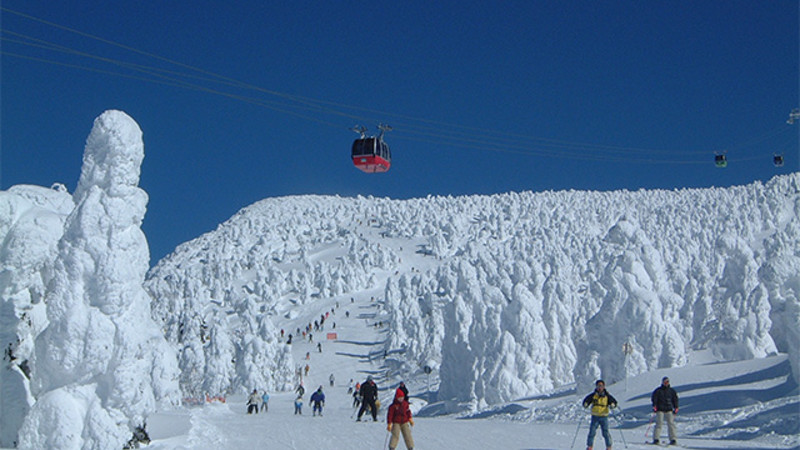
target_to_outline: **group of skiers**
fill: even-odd
[[[584,408],[591,407],[591,420],[587,437],[587,450],[592,450],[597,429],[600,428],[606,445],[606,450],[612,450],[613,440],[609,428],[608,417],[611,410],[618,407],[618,402],[605,388],[605,382],[601,379],[596,381],[594,391],[585,397],[582,403]],[[651,401],[656,425],[653,434],[653,444],[659,444],[664,421],[667,422],[669,445],[677,445],[677,434],[674,418],[678,411],[678,397],[676,391],[671,387],[669,377],[664,377],[660,386],[652,392]],[[387,412],[387,431],[391,433],[389,448],[393,450],[398,445],[401,434],[407,448],[412,450],[414,445],[411,428],[414,424],[408,401],[408,391],[405,384],[401,382],[395,392],[394,399]],[[354,407],[361,404],[356,421],[359,421],[368,408],[374,422],[378,421],[377,416],[379,405],[378,388],[372,377],[368,376],[364,383],[356,385],[354,392]],[[259,395],[258,390],[254,389],[247,399],[247,414],[258,414],[259,410],[268,412],[269,395],[266,391]],[[325,399],[324,388],[320,385],[310,398],[313,407],[312,416],[322,416]],[[297,396],[294,403],[296,415],[302,415],[303,396],[306,390],[301,383],[296,390]]]
[[[259,396],[257,389],[254,389],[248,397],[247,402],[247,413],[250,414],[254,413],[258,414],[260,405],[261,411],[268,412],[268,404],[270,396],[265,390],[262,395]]]
[[[605,382],[600,378],[595,384],[595,390],[584,398],[582,403],[584,408],[591,407],[591,419],[587,441],[587,450],[592,450],[597,429],[599,426],[606,445],[606,450],[612,450],[613,441],[608,427],[608,417],[610,410],[618,406],[617,400],[605,390]],[[678,413],[678,397],[676,391],[672,388],[668,377],[663,377],[661,385],[651,393],[651,401],[656,424],[653,434],[652,444],[659,445],[664,420],[666,420],[668,427],[669,445],[677,445],[677,433],[673,417]]]
[[[387,411],[387,432],[392,433],[389,442],[389,449],[393,450],[398,446],[401,435],[407,449],[413,450],[414,444],[411,428],[414,424],[408,400],[408,390],[402,381],[396,389],[393,401]],[[372,376],[368,376],[365,382],[357,385],[354,394],[359,400],[361,407],[358,412],[357,421],[361,421],[362,416],[368,408],[374,422],[378,421],[377,416],[380,405],[378,398],[378,388]],[[259,397],[258,390],[254,389],[247,399],[247,414],[258,413],[260,404],[263,411],[267,411],[269,395],[265,392]],[[313,407],[312,416],[322,416],[323,408],[325,404],[325,396],[322,385],[309,397]],[[297,396],[294,402],[294,415],[302,415],[303,397],[305,389],[301,382],[295,390]]]

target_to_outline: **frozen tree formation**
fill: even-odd
[[[0,447],[11,447],[17,439],[17,431],[34,400],[30,393],[30,360],[33,353],[35,337],[43,330],[47,323],[44,298],[46,288],[52,276],[54,257],[63,228],[64,221],[75,205],[63,185],[57,184],[50,189],[36,186],[20,185],[0,193],[0,341],[3,347],[3,361],[0,374]]]
[[[170,341],[178,344],[185,385],[211,384],[219,390],[244,392],[238,367],[223,375],[207,368],[218,359],[208,348],[200,352],[203,337],[213,333],[227,341],[214,345],[237,349],[241,338],[225,330],[223,310],[236,310],[227,323],[241,336],[252,334],[247,311],[261,311],[276,318],[292,316],[292,305],[369,290],[376,292],[383,305],[382,321],[389,325],[385,346],[392,372],[407,378],[419,375],[425,365],[436,370],[440,382],[438,396],[451,412],[473,410],[577,384],[579,390],[589,389],[598,376],[612,383],[643,372],[686,364],[692,352],[705,351],[720,361],[762,357],[777,352],[788,352],[795,368],[798,364],[798,326],[800,255],[800,173],[743,186],[666,191],[552,192],[394,200],[369,197],[348,198],[308,196],[267,199],[246,207],[215,230],[180,246],[148,273],[146,285],[155,301],[155,319],[164,323]],[[187,372],[199,378],[187,383]]]
[[[44,293],[47,326],[36,338],[30,377],[31,392],[36,400],[25,418],[19,433],[19,448],[107,449],[121,447],[130,439],[135,428],[144,424],[147,416],[155,410],[159,401],[175,401],[177,397],[177,368],[175,354],[150,316],[150,298],[141,286],[149,263],[149,250],[140,226],[146,210],[147,194],[138,187],[140,168],[144,155],[141,129],[130,117],[119,111],[107,111],[96,119],[86,144],[81,176],[73,198],[75,206],[64,222],[48,286]]]

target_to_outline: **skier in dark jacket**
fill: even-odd
[[[664,418],[666,418],[668,427],[668,433],[671,445],[677,444],[676,439],[677,435],[674,418],[678,411],[678,397],[676,391],[670,385],[669,377],[663,377],[661,386],[655,389],[652,394],[651,399],[653,410],[656,415],[656,423],[653,436],[653,443],[658,445],[663,424]]]
[[[404,383],[404,382],[401,381],[399,384],[398,389],[401,389],[399,390],[403,391],[405,399],[408,400],[408,390]]]
[[[376,402],[378,394],[378,388],[370,375],[362,385],[359,392],[361,397],[361,407],[358,412],[357,421],[361,421],[361,417],[365,411],[367,407],[369,407],[374,421],[377,421],[377,407]]]
[[[325,396],[322,389],[321,385],[316,392],[313,393],[310,399],[313,405],[313,410],[312,415],[315,416],[318,411],[321,417],[322,415],[322,409],[324,405],[325,401]]]
[[[603,380],[597,380],[595,390],[584,398],[583,403],[584,408],[591,406],[591,420],[589,432],[587,439],[587,450],[592,450],[597,427],[601,426],[601,431],[604,438],[607,449],[611,449],[613,444],[608,424],[608,418],[609,410],[617,406],[617,402],[615,398],[605,390],[605,384]]]
[[[259,397],[256,389],[255,388],[249,396],[247,400],[247,413],[251,415],[254,411],[258,415],[259,409]]]

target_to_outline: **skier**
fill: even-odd
[[[333,374],[331,373],[329,377],[330,386],[333,387],[334,385],[335,379]]]
[[[377,422],[377,407],[376,403],[378,392],[378,388],[370,374],[362,385],[359,391],[361,398],[361,407],[358,412],[357,421],[361,421],[361,417],[368,406],[371,410],[372,420]]]
[[[247,413],[252,415],[253,411],[258,415],[259,407],[259,398],[258,394],[257,389],[254,389],[247,399]]]
[[[294,403],[295,409],[294,414],[297,415],[302,415],[302,411],[303,401],[302,396],[298,396],[295,400]]]
[[[301,382],[296,389],[295,393],[296,392],[301,398],[304,395],[305,391],[304,387],[302,382]]]
[[[265,390],[262,396],[262,399],[261,410],[267,412],[268,412],[268,404],[270,396],[269,395]]]
[[[609,409],[617,407],[617,402],[615,398],[605,390],[605,384],[603,380],[597,380],[595,390],[584,398],[583,403],[583,407],[585,408],[591,405],[591,420],[589,432],[587,438],[587,450],[592,450],[597,427],[601,427],[607,450],[612,450],[612,438],[609,430],[608,419]]]
[[[668,427],[669,445],[677,445],[676,437],[677,435],[674,417],[678,411],[678,397],[676,391],[670,385],[669,377],[663,377],[661,386],[655,389],[652,394],[651,399],[653,410],[656,415],[656,423],[653,436],[653,444],[659,444],[659,440],[663,424],[664,418],[666,418]]]
[[[407,400],[409,399],[408,390],[403,381],[402,380],[399,384],[398,389],[402,390],[404,394],[404,396]]]
[[[322,409],[324,405],[325,401],[325,396],[323,392],[322,386],[319,386],[318,390],[312,394],[310,400],[313,405],[313,410],[312,415],[315,416],[318,410],[320,416],[322,416]]]
[[[361,402],[360,389],[359,385],[357,382],[356,388],[353,392],[352,397],[353,395],[353,408],[360,406]]]
[[[389,442],[389,449],[393,450],[397,447],[401,432],[403,437],[405,445],[408,450],[413,450],[414,446],[414,442],[411,432],[411,428],[414,424],[411,412],[408,403],[405,399],[405,394],[403,390],[399,388],[396,391],[393,403],[389,406],[387,416],[387,431],[391,431],[391,438]]]

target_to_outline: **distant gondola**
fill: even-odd
[[[373,136],[366,136],[366,128],[359,126],[353,128],[353,130],[362,136],[353,142],[351,154],[352,160],[355,167],[367,173],[380,173],[388,171],[391,165],[391,153],[388,145],[383,139],[384,133],[392,129],[389,125],[378,125],[380,133],[377,137]]]
[[[715,157],[715,163],[716,167],[720,168],[724,168],[727,167],[727,159],[725,154],[721,154],[716,154]]]
[[[784,164],[784,159],[782,154],[774,154],[773,159],[773,163],[775,167],[782,167]]]

